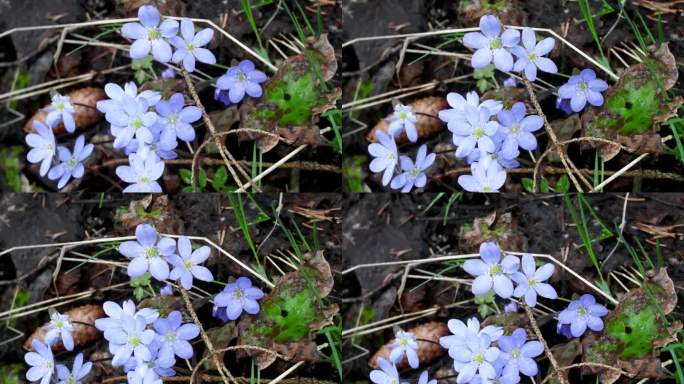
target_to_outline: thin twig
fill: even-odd
[[[540,342],[543,344],[545,354],[546,354],[561,384],[568,384],[567,380],[566,375],[562,372],[555,358],[551,352],[546,341],[543,336],[537,324],[535,319],[534,314],[530,308],[526,303],[522,303],[523,306],[526,312],[532,328]]]

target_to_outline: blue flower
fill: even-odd
[[[505,183],[507,175],[505,170],[496,162],[489,159],[485,159],[478,162],[473,162],[471,165],[471,175],[461,175],[458,179],[458,184],[464,189],[469,192],[477,192],[486,193],[499,192],[499,190]]]
[[[401,379],[400,379],[398,371],[395,365],[396,364],[392,364],[383,357],[378,357],[377,362],[381,370],[372,370],[369,377],[373,383],[378,384],[399,384]]]
[[[74,347],[74,342],[72,333],[73,331],[73,327],[68,315],[63,315],[58,312],[54,312],[51,316],[51,321],[45,328],[45,340],[50,346],[55,344],[61,339],[65,348],[69,351],[72,351]]]
[[[507,159],[515,159],[519,154],[518,147],[522,148],[529,151],[536,149],[537,145],[537,141],[535,137],[532,133],[540,129],[543,125],[543,119],[537,115],[526,115],[525,103],[521,102],[517,102],[512,106],[510,110],[503,110],[498,113],[497,118],[501,127],[500,131],[505,137],[502,147],[502,155]]]
[[[135,40],[130,48],[130,56],[134,59],[141,59],[147,56],[151,50],[155,60],[164,63],[169,61],[172,56],[172,49],[166,39],[170,39],[176,36],[178,29],[178,22],[171,19],[167,19],[160,23],[161,19],[158,11],[154,6],[148,5],[143,5],[138,10],[138,17],[141,23],[127,23],[123,25],[121,32],[124,37]]]
[[[461,348],[450,350],[450,355],[454,360],[454,369],[459,372],[456,382],[460,384],[469,382],[478,373],[483,380],[492,380],[497,376],[496,371],[493,365],[499,357],[500,351],[497,347],[491,346],[492,340],[487,334],[482,333],[478,335],[468,331],[465,335],[465,345]]]
[[[518,310],[518,306],[516,302],[512,300],[510,302],[504,306],[504,312],[509,313],[516,313]]]
[[[136,228],[136,241],[126,241],[120,244],[118,248],[119,252],[131,260],[128,266],[128,275],[132,277],[142,276],[145,272],[149,271],[154,278],[160,281],[164,281],[169,275],[169,267],[166,259],[175,254],[176,248],[176,242],[172,238],[164,237],[157,242],[158,235],[155,229],[149,224],[139,224]]]
[[[389,184],[391,180],[398,162],[399,157],[396,144],[394,138],[379,130],[375,134],[378,143],[371,143],[368,147],[368,152],[375,158],[370,162],[369,169],[374,173],[383,172],[382,182],[383,186]]]
[[[112,366],[117,367],[126,363],[132,355],[140,362],[146,362],[152,360],[152,355],[148,347],[155,337],[154,331],[146,328],[146,322],[144,318],[140,317],[133,317],[124,313],[120,317],[122,328],[115,330],[110,333],[110,349],[114,354],[112,361]]]
[[[569,99],[572,111],[579,112],[584,108],[587,102],[594,106],[602,106],[604,99],[601,93],[608,88],[608,84],[604,81],[596,78],[596,73],[591,69],[584,69],[577,75],[571,77],[568,82],[558,89],[558,93],[561,99]]]
[[[146,324],[151,324],[160,316],[157,310],[149,308],[144,308],[136,312],[136,308],[134,302],[131,300],[126,300],[120,307],[117,303],[110,301],[106,301],[103,305],[103,310],[108,317],[97,319],[95,321],[95,327],[99,330],[103,332],[106,340],[111,341],[112,339],[112,333],[123,328],[122,320],[122,316],[127,315],[135,318],[139,317],[143,319]]]
[[[32,148],[27,155],[27,160],[31,163],[41,163],[39,172],[41,176],[45,176],[48,172],[52,164],[53,159],[56,153],[56,144],[54,135],[52,130],[50,127],[46,126],[38,120],[33,120],[33,125],[37,133],[29,133],[25,139],[27,144]]]
[[[477,150],[487,153],[493,153],[496,149],[492,137],[497,133],[499,126],[496,121],[489,121],[492,113],[488,108],[477,108],[467,103],[464,107],[464,119],[456,121],[453,125],[453,143],[458,147],[455,153],[457,157],[462,158],[467,157],[472,151]]]
[[[437,384],[437,380],[435,379],[429,380],[428,371],[426,370],[424,371],[423,371],[419,377],[418,383],[416,384]]]
[[[471,63],[474,68],[483,68],[493,61],[496,68],[504,72],[510,71],[513,67],[513,58],[509,50],[518,44],[520,39],[520,34],[517,30],[511,29],[506,29],[501,35],[501,24],[498,18],[492,15],[485,15],[480,18],[479,24],[481,32],[475,32],[467,33],[464,37],[463,42],[466,47],[476,50],[472,57]]]
[[[27,372],[26,375],[27,380],[34,382],[40,380],[40,384],[49,384],[54,373],[55,365],[53,354],[49,346],[34,338],[31,345],[36,352],[29,352],[25,354],[24,359],[31,367]]]
[[[177,138],[187,142],[192,142],[195,138],[195,132],[191,124],[201,118],[202,114],[200,108],[193,106],[184,107],[184,98],[182,93],[175,93],[170,97],[168,101],[160,101],[155,107],[156,111],[159,115],[158,124],[163,127],[159,141],[167,148],[171,146],[175,143]]]
[[[503,87],[508,88],[515,88],[517,85],[517,80],[515,77],[511,76],[510,75],[503,83]]]
[[[520,166],[519,162],[515,159],[508,159],[503,154],[503,144],[506,137],[500,128],[495,135],[491,136],[491,138],[495,145],[495,151],[492,153],[483,153],[480,151],[472,151],[466,159],[469,165],[479,161],[482,159],[488,162],[493,161],[499,164],[501,167],[509,169],[516,168]]]
[[[136,99],[124,95],[122,102],[123,109],[110,113],[111,132],[115,139],[113,144],[114,148],[120,149],[125,147],[134,139],[147,144],[151,143],[154,139],[151,130],[153,126],[157,121],[158,115],[152,111],[148,111],[149,105],[146,99],[142,98]]]
[[[122,191],[125,193],[158,193],[162,192],[161,186],[156,180],[160,178],[164,170],[164,162],[157,160],[155,156],[149,156],[143,157],[137,154],[131,154],[129,157],[130,166],[120,166],[116,168],[116,174],[125,182],[131,184]]]
[[[550,263],[545,264],[537,269],[535,265],[534,257],[529,254],[523,254],[522,259],[522,272],[517,272],[512,275],[512,279],[518,284],[514,291],[514,297],[523,297],[528,306],[533,307],[537,304],[537,295],[550,299],[557,299],[557,293],[552,286],[543,282],[551,277],[555,269],[554,265]]]
[[[59,121],[63,121],[66,129],[69,133],[73,133],[75,130],[75,122],[73,117],[75,110],[73,106],[70,102],[70,96],[63,96],[56,92],[52,97],[52,103],[44,110],[48,113],[46,117],[47,125],[52,127],[56,125]]]
[[[74,361],[72,369],[70,370],[65,366],[60,364],[56,366],[57,371],[57,375],[59,379],[59,384],[80,384],[83,379],[88,375],[92,368],[92,362],[87,362],[83,365],[83,354],[79,353],[76,357]]]
[[[396,189],[401,189],[401,193],[407,193],[414,187],[421,188],[425,186],[427,182],[427,178],[424,171],[433,164],[436,158],[436,154],[433,153],[427,154],[427,147],[424,143],[419,149],[417,153],[415,163],[408,156],[401,156],[400,161],[401,169],[403,172],[395,177],[392,181],[391,188]]]
[[[150,351],[153,358],[146,362],[138,362],[135,358],[131,358],[124,364],[123,369],[127,374],[128,384],[163,384],[161,377],[169,377],[175,375],[175,372],[171,367],[176,364],[173,358],[171,364],[163,364],[158,358],[159,351],[161,347],[160,343],[156,340],[155,340],[147,346]]]
[[[480,322],[474,317],[467,320],[467,324],[460,320],[456,319],[450,319],[447,323],[448,328],[452,334],[447,336],[440,337],[439,344],[448,350],[450,356],[453,358],[453,354],[466,345],[466,335],[471,334],[480,335],[484,334],[488,336],[492,342],[497,340],[503,335],[503,331],[502,327],[490,325],[480,329]]]
[[[122,89],[119,85],[112,83],[105,84],[104,90],[109,99],[97,101],[96,105],[97,109],[105,114],[105,119],[112,124],[118,115],[124,111],[123,100],[127,96],[136,100],[145,99],[149,106],[155,106],[161,99],[161,95],[158,91],[147,90],[137,94],[137,85],[133,82],[127,82]]]
[[[602,317],[608,314],[608,310],[602,304],[597,304],[595,298],[589,294],[584,294],[578,299],[571,302],[568,307],[559,313],[559,325],[569,325],[572,336],[579,337],[583,335],[588,327],[593,331],[601,331],[604,327]]]
[[[182,62],[185,69],[189,72],[193,72],[195,68],[195,64],[196,60],[208,64],[216,64],[216,59],[212,52],[205,48],[201,48],[212,40],[214,31],[210,28],[206,28],[195,34],[194,24],[189,18],[183,18],[180,24],[181,36],[176,36],[171,39],[171,43],[176,49],[172,57],[172,61],[176,63]]]
[[[84,174],[84,167],[82,163],[85,159],[89,157],[94,148],[93,144],[85,145],[85,139],[83,134],[76,139],[73,154],[66,147],[60,146],[58,148],[58,158],[60,163],[51,169],[48,174],[48,178],[52,180],[60,179],[57,186],[59,190],[64,187],[71,177],[76,178],[81,178]]]
[[[184,359],[190,359],[193,355],[193,350],[192,346],[188,341],[197,337],[200,332],[196,324],[190,323],[182,324],[182,317],[180,311],[172,311],[167,318],[160,318],[155,321],[154,328],[158,335],[158,339],[161,346],[158,356],[158,360],[162,366],[172,366],[175,360],[174,356]]]
[[[166,79],[175,78],[175,71],[171,67],[167,68],[161,72],[161,77],[162,79]]]
[[[402,131],[406,131],[406,135],[411,142],[416,142],[418,137],[417,134],[417,130],[415,124],[417,120],[416,116],[412,111],[412,107],[399,103],[394,106],[394,113],[388,118],[385,120],[389,123],[388,132],[390,135],[395,137],[400,135]]]
[[[390,360],[395,364],[401,361],[405,354],[411,368],[418,368],[419,362],[417,351],[418,345],[415,340],[413,333],[400,330],[395,334],[395,338],[391,344]]]
[[[264,295],[263,291],[257,287],[253,287],[251,280],[247,277],[240,277],[234,283],[230,283],[226,285],[223,291],[216,295],[214,302],[214,316],[218,317],[224,320],[234,320],[238,318],[244,309],[246,313],[254,315],[259,312],[260,308],[259,304],[257,300],[261,299]]]
[[[188,290],[192,288],[193,277],[199,280],[207,282],[213,281],[213,276],[210,270],[200,264],[207,260],[210,254],[210,250],[208,246],[203,246],[193,251],[190,240],[186,236],[181,236],[178,241],[178,255],[171,255],[168,259],[171,264],[175,267],[171,272],[169,277],[174,280],[180,279],[182,287]]]
[[[574,112],[572,109],[570,99],[563,99],[559,97],[556,100],[556,109],[563,111],[566,115],[570,115]]]
[[[557,73],[557,67],[553,61],[543,56],[547,54],[554,48],[555,40],[550,37],[544,39],[537,43],[535,33],[530,27],[525,27],[522,33],[522,46],[518,45],[512,48],[512,51],[518,58],[514,65],[515,72],[524,72],[526,78],[531,81],[536,80],[537,74],[537,69],[549,73]]]
[[[508,298],[512,296],[513,292],[513,284],[510,276],[519,270],[520,260],[516,257],[511,255],[507,255],[502,258],[501,252],[498,246],[492,242],[483,242],[480,246],[479,252],[481,259],[471,259],[464,262],[463,269],[469,274],[476,277],[472,285],[472,291],[474,295],[479,296],[487,294],[493,288],[497,295],[503,298]]]
[[[215,95],[215,99],[220,100],[226,105],[239,103],[243,99],[245,94],[255,98],[261,97],[263,92],[260,84],[267,80],[266,74],[256,69],[254,63],[249,60],[243,60],[236,66],[229,68],[225,74],[218,78],[217,83],[217,89]]]
[[[173,294],[173,287],[169,284],[168,283],[163,287],[161,288],[159,292],[161,296],[172,296]]]
[[[153,142],[146,144],[132,139],[127,146],[123,150],[126,155],[137,154],[140,158],[145,159],[149,155],[155,157],[156,161],[174,159],[178,157],[175,151],[178,144],[177,140],[168,140],[168,142],[161,142],[161,135],[163,127],[159,124],[156,124],[150,128],[153,138]]]
[[[448,129],[453,132],[457,129],[457,125],[463,120],[465,120],[465,105],[468,104],[478,109],[483,108],[487,108],[492,116],[502,110],[503,104],[501,101],[492,99],[486,100],[481,103],[479,96],[474,90],[467,93],[465,98],[459,94],[454,92],[447,93],[447,102],[451,108],[442,110],[438,112],[438,117],[447,124]]]
[[[527,342],[527,332],[522,328],[518,328],[509,336],[502,336],[498,341],[498,346],[502,352],[502,356],[505,363],[502,374],[502,384],[517,384],[520,380],[519,372],[526,376],[536,376],[538,372],[538,368],[536,362],[532,359],[543,353],[544,348],[541,342],[535,340]]]

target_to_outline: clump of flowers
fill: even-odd
[[[53,382],[53,377],[56,371],[59,384],[80,384],[83,379],[88,375],[92,367],[92,362],[83,363],[83,356],[81,352],[76,356],[71,372],[65,365],[56,363],[51,347],[59,339],[53,335],[48,339],[46,334],[46,344],[37,339],[33,339],[32,343],[32,347],[34,351],[28,352],[24,355],[24,359],[30,367],[26,373],[26,379],[32,382],[40,382],[40,384],[48,384]],[[54,326],[54,321],[68,321],[68,318],[64,319],[60,314],[58,317],[53,316],[50,326]],[[58,327],[64,331],[67,327]],[[73,348],[73,339],[71,343],[71,351]],[[54,330],[52,328],[49,332]],[[67,343],[65,340],[65,347]]]

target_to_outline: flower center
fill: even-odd
[[[536,61],[538,57],[537,57],[536,53],[532,52],[530,53],[528,53],[528,60],[532,62]]]
[[[140,184],[147,184],[151,181],[150,180],[147,176],[144,176],[140,178],[138,182]]]
[[[411,171],[410,170],[410,175],[414,178],[415,178],[419,175],[420,171],[418,167],[413,167]]]
[[[52,151],[53,150],[53,146],[52,144],[48,144],[47,143],[46,148],[48,151]]]
[[[493,275],[497,275],[501,274],[501,269],[500,265],[496,264],[494,265],[492,265],[490,269],[490,274]]]
[[[583,306],[581,306],[577,309],[577,313],[582,316],[585,316],[588,312],[587,308]]]
[[[74,157],[76,156],[72,156],[68,164],[69,167],[71,168],[75,168],[78,163],[76,158]]]
[[[177,120],[177,116],[175,114],[170,116],[169,115],[168,120],[169,124],[175,124]]]
[[[160,33],[158,29],[157,28],[153,28],[149,30],[149,36],[150,40],[155,40],[159,38],[160,37]]]
[[[64,104],[63,102],[59,102],[55,105],[55,108],[56,110],[60,110],[64,109]]]
[[[581,80],[580,81],[577,86],[577,88],[581,91],[586,91],[588,88],[588,86],[585,81]]]
[[[142,123],[140,119],[135,119],[131,124],[136,130],[142,127]]]
[[[61,328],[65,325],[64,324],[61,320],[57,320],[54,325],[55,325],[56,328]]]
[[[536,279],[532,278],[530,279],[528,279],[528,285],[532,287],[536,286],[537,283]]]
[[[188,260],[184,262],[184,265],[186,269],[190,269],[194,266],[193,265],[191,260]]]
[[[404,338],[401,338],[399,341],[399,345],[403,346],[407,346],[408,344],[408,340]]]
[[[237,298],[242,298],[244,296],[244,292],[240,289],[236,289],[233,294]]]
[[[44,367],[48,369],[52,369],[54,368],[54,364],[53,361],[47,360],[45,360],[44,363]]]
[[[137,337],[132,337],[130,341],[130,344],[135,347],[136,346],[138,346],[141,342],[141,340]]]
[[[240,72],[237,75],[237,79],[242,82],[246,81],[246,75],[244,73]]]
[[[146,250],[146,257],[148,258],[152,258],[157,256],[157,251],[156,247],[148,247]],[[141,179],[141,183],[143,179],[146,179],[146,177],[142,178]]]
[[[491,192],[491,190],[489,186],[484,186],[483,188],[483,192],[487,193]]]
[[[398,384],[398,383],[397,379],[393,378],[391,380],[390,378],[389,384]]]
[[[67,379],[67,384],[76,384],[76,379],[72,376],[73,377],[69,377],[68,381]]]
[[[478,138],[482,138],[480,137],[484,136],[484,129],[481,127],[477,127],[473,132],[473,136],[477,137]]]
[[[407,114],[403,111],[401,111],[400,113],[399,111],[399,116],[398,116],[400,120],[405,120],[407,118]]]
[[[195,48],[193,43],[187,43],[186,48],[188,51],[192,52]]]
[[[481,353],[476,355],[475,355],[473,359],[476,363],[480,364],[484,363],[485,359],[483,354]]]
[[[515,348],[511,353],[511,358],[516,359],[517,359],[521,356],[521,352],[520,349]]]
[[[501,47],[502,46],[501,41],[499,38],[496,38],[491,41],[491,46],[493,49],[497,49]]]
[[[170,332],[166,334],[166,340],[169,342],[173,342],[175,341],[177,337],[176,332]]]
[[[520,124],[516,123],[515,123],[510,126],[510,132],[512,133],[516,133],[520,131],[521,129],[521,128]]]

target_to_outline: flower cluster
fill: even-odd
[[[216,59],[212,52],[204,47],[212,40],[214,31],[209,27],[196,33],[192,20],[184,17],[180,23],[180,35],[178,35],[179,29],[179,24],[176,20],[170,19],[161,20],[160,12],[153,6],[149,5],[143,5],[138,10],[138,18],[140,22],[127,23],[123,25],[121,32],[123,36],[134,41],[130,48],[130,57],[134,59],[143,59],[151,52],[155,60],[162,63],[172,62],[181,63],[188,72],[193,72],[197,61],[208,64],[216,64]],[[171,45],[175,48],[173,53]]]
[[[557,73],[557,67],[553,61],[545,57],[555,47],[555,40],[549,37],[537,42],[534,30],[528,27],[522,28],[522,35],[515,29],[507,28],[502,32],[502,25],[498,18],[492,15],[485,15],[480,18],[480,32],[467,33],[464,37],[463,42],[466,47],[476,50],[472,57],[471,63],[474,68],[484,68],[492,62],[497,69],[503,72],[508,72],[512,70],[523,73],[528,80],[535,81],[537,77],[537,70],[552,73]],[[513,54],[518,58],[514,61]],[[522,41],[522,45],[518,44]]]
[[[38,381],[42,384],[52,383],[55,370],[60,384],[80,384],[84,378],[88,375],[92,367],[92,362],[83,363],[83,354],[79,353],[75,359],[71,370],[66,366],[62,364],[56,364],[52,351],[52,347],[61,341],[66,349],[71,352],[74,349],[73,328],[72,324],[68,316],[56,312],[52,313],[50,323],[44,328],[46,344],[36,338],[32,340],[32,347],[35,352],[32,351],[25,354],[24,358],[27,364],[31,366],[25,375],[28,381]]]
[[[55,93],[52,97],[52,104],[46,108],[47,115],[45,124],[38,120],[32,120],[36,133],[29,133],[24,140],[31,149],[27,155],[27,160],[31,163],[40,163],[39,176],[47,176],[51,180],[58,180],[57,188],[62,189],[72,177],[76,179],[83,177],[85,170],[83,163],[92,153],[94,145],[85,143],[85,138],[82,134],[76,139],[73,151],[64,146],[58,146],[52,129],[62,121],[67,131],[72,134],[75,130],[74,109],[69,97]]]
[[[396,137],[405,131],[409,140],[413,142],[417,141],[416,119],[411,107],[400,104],[397,104],[393,115],[387,120],[389,124],[388,133],[379,130],[375,133],[377,142],[368,145],[368,151],[374,158],[370,165],[370,171],[377,173],[383,172],[382,181],[383,185],[390,184],[391,188],[400,190],[404,193],[410,192],[414,187],[421,188],[427,184],[427,178],[425,172],[435,162],[436,154],[427,152],[427,147],[424,143],[419,148],[414,162],[410,157],[399,154],[396,143]]]
[[[538,373],[538,366],[534,359],[544,353],[544,345],[538,340],[529,340],[524,328],[516,328],[509,334],[504,334],[504,328],[494,325],[482,327],[478,319],[473,317],[464,322],[458,319],[451,319],[446,323],[451,334],[439,338],[439,345],[446,349],[453,360],[454,371],[458,372],[456,383],[478,384],[485,383],[515,384],[520,382],[522,376],[535,377]],[[522,261],[516,256],[503,254],[495,243],[485,242],[480,245],[480,259],[468,259],[462,267],[466,272],[476,277],[471,288],[476,296],[488,295],[492,292],[505,299],[513,297],[524,298],[525,303],[532,308],[536,305],[537,295],[551,299],[557,298],[556,290],[545,282],[554,273],[554,266],[549,263],[537,268],[533,256],[522,254]],[[592,295],[584,294],[559,313],[557,331],[568,338],[582,336],[587,328],[599,332],[604,326],[602,318],[609,312],[603,305],[597,303]],[[416,369],[420,364],[418,351],[419,347],[412,333],[398,330],[390,345],[389,360],[379,356],[377,363],[379,368],[370,372],[371,382],[378,384],[403,384],[396,366],[406,358],[411,368]],[[428,381],[428,372],[424,370],[419,377],[418,384],[431,384],[437,381]],[[518,312],[517,302],[511,300],[505,307],[505,312]]]
[[[136,84],[130,81],[122,87],[111,82],[105,86],[105,92],[110,99],[97,101],[97,109],[105,114],[105,118],[110,124],[110,132],[115,138],[113,145],[115,149],[122,150],[129,158],[129,165],[118,166],[115,173],[125,182],[130,184],[123,192],[161,192],[161,187],[157,181],[162,176],[164,169],[164,160],[176,158],[175,149],[178,145],[178,139],[188,142],[195,140],[195,132],[191,124],[202,118],[201,110],[195,106],[185,106],[184,95],[176,92],[167,100],[162,100],[159,92],[147,90],[139,93]]]

